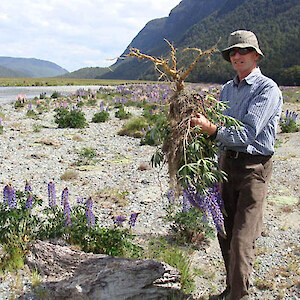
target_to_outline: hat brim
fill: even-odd
[[[255,51],[259,54],[261,58],[265,56],[264,55],[260,49],[256,47],[252,46],[254,45],[243,43],[239,43],[241,44],[236,44],[222,50],[221,52],[223,57],[226,61],[230,62],[230,60],[229,53],[231,49],[236,48],[251,48],[255,49]]]

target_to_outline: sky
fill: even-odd
[[[181,0],[51,0],[0,0],[0,56],[34,58],[51,61],[71,72],[86,67],[107,67],[115,62],[114,58],[120,56],[136,35],[150,20],[168,16],[172,8],[179,4]]]

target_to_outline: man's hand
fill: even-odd
[[[198,114],[197,112],[196,117],[191,118],[190,123],[190,124],[192,127],[199,126],[201,131],[206,133],[210,136],[214,135],[215,134],[217,129],[216,125],[209,121],[206,117],[199,113]]]

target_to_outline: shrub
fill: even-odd
[[[94,160],[97,155],[97,154],[94,149],[88,148],[83,148],[80,153],[79,155],[79,159],[77,160],[76,165],[79,166],[91,164],[95,162],[95,160]]]
[[[193,207],[186,211],[179,211],[173,215],[169,214],[167,217],[167,220],[172,222],[171,227],[172,233],[173,231],[173,236],[176,242],[181,245],[188,245],[197,246],[203,243],[208,241],[215,236],[214,233],[214,229],[210,226],[208,222],[203,221],[204,217],[202,212],[198,209]]]
[[[291,112],[288,110],[286,110],[285,116],[281,118],[280,119],[280,127],[282,132],[285,133],[291,133],[299,131],[299,126],[296,121],[298,114],[295,113],[297,112]]]
[[[152,114],[146,114],[148,122],[154,125],[150,126],[152,127],[148,127],[147,131],[145,131],[144,136],[141,140],[141,145],[160,145],[167,137],[170,131],[168,127],[169,127],[165,114],[161,113],[157,113],[159,114],[150,115]]]
[[[97,103],[97,99],[91,98],[93,99],[89,99],[87,102],[87,105],[90,106],[95,106]]]
[[[83,251],[96,253],[100,253],[115,256],[122,256],[141,257],[141,248],[131,243],[133,236],[130,232],[129,228],[125,229],[121,229],[114,226],[111,228],[104,228],[99,226],[98,219],[93,213],[92,209],[93,203],[90,197],[86,203],[78,203],[71,209],[68,202],[68,191],[65,187],[62,197],[62,207],[56,204],[55,188],[54,183],[50,182],[48,187],[49,201],[49,206],[45,207],[42,200],[31,194],[28,184],[26,192],[14,191],[10,184],[5,187],[3,192],[4,200],[0,205],[0,242],[6,254],[1,259],[1,269],[17,269],[23,266],[26,253],[29,248],[29,244],[38,239],[42,240],[54,238],[61,238],[71,244],[79,246]],[[135,224],[129,224],[131,227]]]
[[[109,117],[109,113],[103,110],[101,111],[97,113],[96,112],[92,119],[92,122],[96,123],[105,122],[109,120],[110,119]]]
[[[37,119],[38,117],[38,115],[35,111],[31,109],[32,110],[28,110],[26,113],[26,116],[33,119]]]
[[[132,117],[132,114],[130,112],[126,112],[124,108],[124,106],[120,106],[118,110],[117,112],[116,110],[115,117],[116,117],[120,119],[128,119]]]
[[[54,91],[51,96],[51,98],[57,98],[61,96],[61,95],[58,91]]]
[[[79,176],[77,172],[73,170],[68,170],[66,171],[62,174],[60,178],[62,179],[60,180],[69,181],[74,180],[78,178],[78,176]]]
[[[146,128],[147,128],[148,124],[147,120],[143,117],[137,117],[132,119],[123,125],[122,129],[117,133],[120,135],[125,135],[133,137],[140,138],[144,136],[143,129]]]
[[[193,291],[194,287],[194,280],[191,268],[191,263],[188,257],[189,256],[177,247],[169,245],[165,239],[161,238],[158,240],[149,242],[147,258],[151,258],[160,261],[164,262],[178,269],[181,275],[180,280],[181,284],[181,288],[185,293],[189,293]]]
[[[57,123],[59,128],[83,128],[88,125],[87,123],[83,112],[79,110],[75,109],[71,109],[70,111],[66,108],[61,108],[61,107],[55,109],[56,113],[55,118],[55,123]]]

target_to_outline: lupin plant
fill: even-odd
[[[85,211],[87,220],[88,227],[94,227],[95,225],[95,219],[93,211],[93,202],[92,197],[89,197],[87,201],[86,202],[86,207]]]
[[[218,231],[224,234],[223,218],[220,205],[211,194],[209,190],[213,188],[218,183],[226,180],[226,174],[220,169],[216,159],[218,150],[217,143],[211,139],[197,127],[190,127],[190,120],[200,112],[208,119],[218,126],[242,126],[238,121],[230,117],[222,115],[222,111],[226,109],[226,103],[217,100],[213,95],[206,93],[200,93],[186,89],[184,85],[184,81],[200,59],[205,56],[209,56],[216,51],[216,45],[209,50],[203,51],[197,48],[187,49],[183,51],[193,50],[198,52],[197,56],[187,69],[177,68],[176,50],[172,44],[166,41],[171,48],[170,60],[154,57],[140,52],[140,50],[135,48],[131,48],[129,54],[125,57],[135,57],[152,61],[162,78],[166,78],[174,82],[175,86],[173,93],[168,100],[169,110],[166,117],[167,122],[167,126],[162,127],[164,140],[155,153],[152,158],[152,165],[157,166],[167,161],[170,181],[170,187],[176,191],[177,196],[184,191],[186,199],[193,205],[201,210],[205,214],[211,214]],[[196,198],[198,202],[194,201]]]
[[[139,214],[140,213],[132,213],[128,222],[128,225],[129,223],[130,227],[134,227],[136,223],[137,218]]]
[[[28,180],[26,178],[25,185],[25,194],[27,192],[31,192],[32,190],[31,186]]]
[[[286,110],[286,112],[284,116],[280,118],[280,127],[282,132],[285,133],[290,133],[299,131],[299,126],[297,123],[297,119],[298,115],[294,110],[293,112],[288,110]]]
[[[53,183],[52,181],[48,183],[48,199],[49,207],[53,208],[54,207],[56,206],[56,194],[54,181]]]
[[[7,204],[9,208],[12,209],[16,208],[16,198],[15,191],[12,186],[13,185],[9,184],[5,186],[3,192],[3,201],[6,206]]]
[[[123,225],[123,224],[126,220],[127,219],[123,216],[118,216],[114,221],[114,225],[117,227],[119,227]]]
[[[2,118],[0,118],[0,134],[4,133],[3,132],[3,129]]]
[[[65,220],[65,226],[67,227],[71,227],[72,224],[71,219],[71,210],[70,206],[67,195],[65,198],[64,196],[64,201],[63,205]]]

